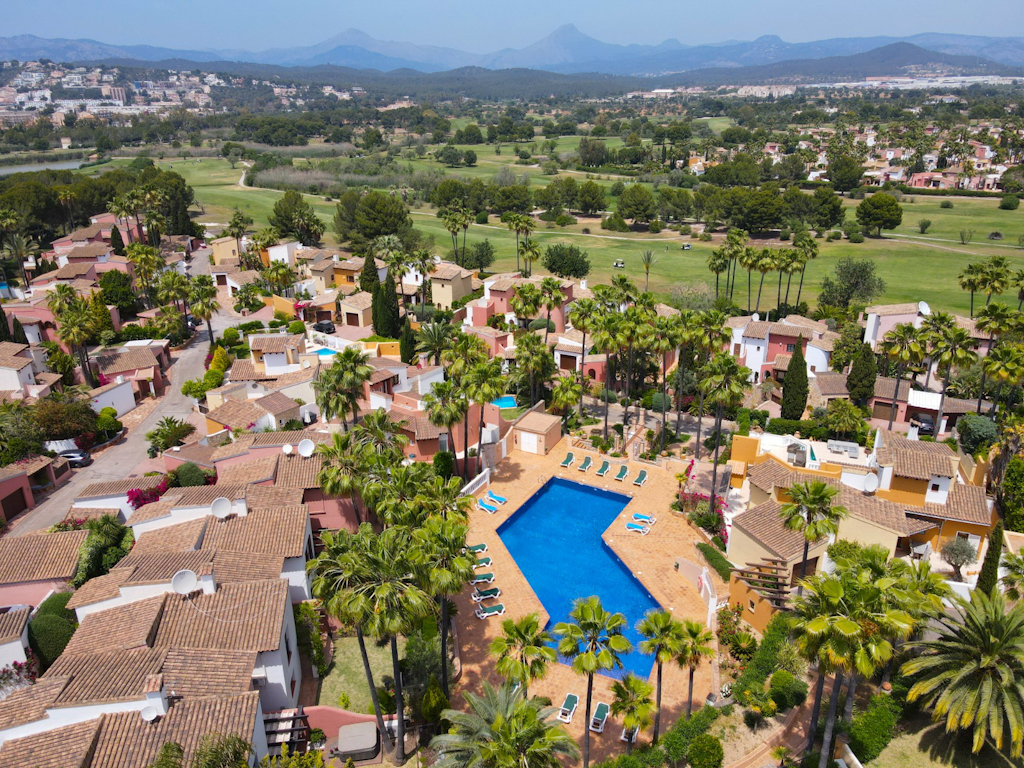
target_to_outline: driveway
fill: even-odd
[[[167,416],[185,419],[194,413],[191,399],[181,394],[181,385],[187,380],[201,377],[205,371],[204,363],[209,347],[208,334],[204,325],[190,346],[178,355],[169,369],[170,383],[158,407],[120,442],[99,453],[91,465],[75,471],[71,480],[18,520],[12,531],[11,535],[21,535],[47,529],[65,518],[74,499],[90,483],[122,479],[128,476],[137,465],[146,459],[148,447],[145,434],[155,428],[158,421]],[[216,333],[232,324],[232,319],[221,311],[211,320]]]

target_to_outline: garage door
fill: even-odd
[[[5,520],[10,520],[12,517],[26,509],[28,505],[23,490],[19,488],[4,498],[0,504],[2,508],[3,516]]]
[[[872,418],[888,420],[890,416],[893,406],[887,403],[882,403],[876,402],[873,407]]]
[[[535,454],[539,453],[538,440],[538,435],[526,432],[520,432],[520,449],[526,452]]]

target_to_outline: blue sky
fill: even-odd
[[[140,43],[177,48],[227,48],[256,49],[313,44],[348,28],[358,28],[377,38],[447,46],[477,52],[528,45],[563,24],[574,23],[584,32],[604,41],[618,43],[657,43],[672,36],[689,45],[775,34],[790,42],[845,36],[906,35],[922,32],[955,32],[963,34],[1024,34],[1024,3],[1019,0],[859,0],[853,4],[826,0],[732,0],[726,3],[697,0],[526,0],[502,4],[480,0],[386,0],[372,3],[347,0],[20,0],[2,0],[0,35],[33,34],[44,37],[89,38],[116,44]]]

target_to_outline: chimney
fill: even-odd
[[[199,587],[203,594],[215,594],[217,589],[216,578],[212,566],[207,565],[203,572],[198,576]]]
[[[168,710],[168,704],[164,684],[164,679],[162,674],[154,674],[147,677],[143,689],[146,705],[154,708],[161,716],[166,714]]]
[[[580,280],[580,287],[582,290],[586,290],[588,286],[588,282],[587,279],[584,279]]]

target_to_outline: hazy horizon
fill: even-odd
[[[690,46],[775,35],[790,43],[842,37],[907,36],[922,33],[1009,36],[1005,30],[1024,30],[1024,4],[1017,0],[977,0],[966,10],[962,0],[905,0],[896,4],[881,0],[863,0],[852,15],[848,6],[828,6],[808,0],[779,0],[765,19],[769,6],[755,0],[735,0],[724,15],[715,4],[665,0],[639,0],[626,6],[601,0],[562,0],[556,16],[550,14],[550,4],[527,0],[496,13],[468,0],[445,0],[429,5],[408,0],[392,0],[384,18],[378,7],[326,0],[303,0],[287,8],[287,18],[281,18],[280,5],[269,0],[250,0],[243,6],[236,0],[176,0],[170,13],[167,3],[121,0],[39,0],[35,3],[8,3],[0,36],[30,34],[45,38],[87,38],[114,45],[149,45],[180,49],[249,50],[312,45],[354,27],[377,39],[454,48],[478,54],[530,45],[564,24],[574,24],[584,33],[607,43],[653,45],[673,37]]]

